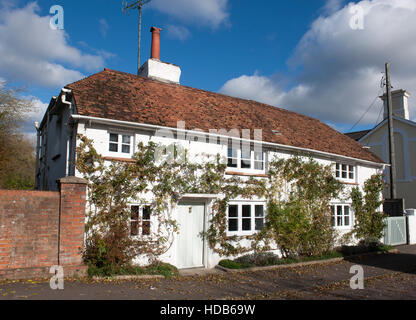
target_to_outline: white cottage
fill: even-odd
[[[308,154],[321,163],[333,165],[335,175],[348,187],[361,186],[374,174],[383,172],[385,164],[380,159],[355,141],[315,119],[289,111],[249,100],[241,99],[180,85],[179,81],[181,72],[179,67],[159,60],[159,47],[153,46],[151,59],[140,68],[140,76],[107,69],[63,88],[58,97],[53,97],[38,131],[38,138],[36,186],[41,190],[57,190],[57,179],[66,176],[79,176],[75,168],[76,147],[78,143],[77,134],[81,134],[93,140],[95,149],[108,161],[129,161],[135,152],[139,142],[151,142],[170,144],[178,139],[191,153],[220,154],[229,160],[227,175],[234,176],[266,178],[268,174],[268,161],[275,156],[286,157],[302,152]],[[208,228],[210,208],[217,195],[200,195],[186,195],[175,211],[175,216],[181,227],[181,233],[177,236],[171,249],[163,256],[163,260],[181,268],[214,267],[220,259],[199,236],[200,232]],[[230,202],[228,210],[228,234],[233,235],[252,235],[264,224],[265,199],[250,200],[236,199]],[[351,230],[355,220],[349,201],[334,199],[334,227],[342,231]],[[152,217],[147,207],[140,207],[132,203],[132,215],[151,225]],[[238,138],[239,145],[230,144],[230,135]],[[158,38],[160,29],[152,28],[153,39]],[[240,148],[242,143],[249,145],[251,149]],[[261,150],[253,147],[261,143]],[[149,232],[148,228],[136,232]]]

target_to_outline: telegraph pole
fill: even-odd
[[[388,119],[389,141],[390,168],[390,195],[391,199],[397,199],[396,182],[396,170],[395,147],[394,135],[393,116],[393,109],[392,111],[393,106],[392,99],[390,77],[390,66],[387,62],[385,66],[386,74],[386,89],[387,99]]]
[[[139,11],[139,26],[138,45],[138,57],[137,74],[139,74],[140,65],[140,61],[141,41],[141,27],[142,11],[142,7],[146,4],[150,2],[152,0],[141,0],[137,1],[134,1],[130,3],[126,2],[128,1],[123,1],[123,12],[126,13],[130,10],[134,9],[138,9]]]

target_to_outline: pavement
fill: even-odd
[[[219,270],[206,270],[200,269],[182,270],[181,277],[170,279],[151,279],[123,281],[97,281],[85,279],[71,280],[65,280],[64,290],[52,290],[47,280],[35,280],[0,283],[0,300],[154,300],[311,300],[355,300],[372,299],[383,300],[387,299],[406,300],[416,300],[416,246],[400,246],[397,254],[389,254],[369,255],[331,263],[282,269],[255,271],[240,273],[224,273]],[[364,290],[351,290],[350,281],[354,274],[350,273],[352,266],[362,266],[364,273]]]

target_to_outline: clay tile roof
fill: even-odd
[[[316,119],[283,109],[249,100],[241,99],[176,84],[169,84],[130,74],[106,69],[101,72],[67,86],[73,93],[79,115],[156,125],[177,128],[177,121],[185,121],[187,130],[200,129],[206,131],[213,129],[252,129],[263,129],[263,141],[325,152],[380,163],[384,163],[377,156],[362,147],[362,145]]]

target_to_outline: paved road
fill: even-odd
[[[64,290],[51,290],[47,281],[29,281],[6,283],[0,283],[0,300],[54,299],[87,300],[103,299],[124,300],[187,300],[256,299],[332,299],[416,299],[416,246],[399,247],[400,253],[357,258],[346,261],[324,265],[317,265],[280,270],[274,270],[251,272],[240,274],[221,273],[183,277],[175,279],[126,281],[112,282],[96,282],[83,280],[73,281],[66,280]],[[354,265],[360,265],[364,267],[365,277],[365,290],[351,290],[350,285],[350,268]]]

